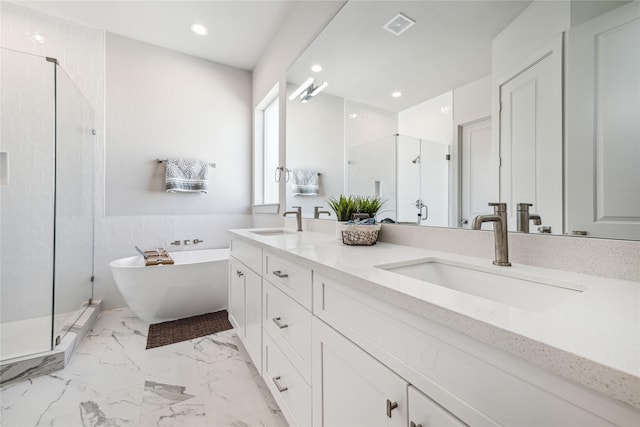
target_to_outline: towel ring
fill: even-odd
[[[289,182],[290,176],[290,170],[284,167],[284,166],[280,166],[275,168],[274,178],[275,182],[280,182],[282,178],[283,171],[285,171],[285,182]]]

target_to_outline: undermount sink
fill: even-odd
[[[586,288],[573,284],[516,274],[505,271],[510,267],[494,267],[506,270],[498,272],[483,270],[482,267],[456,263],[435,259],[418,261],[376,266],[387,271],[483,298],[531,311],[541,311],[566,300],[583,292]]]
[[[280,229],[271,229],[267,230],[252,230],[249,232],[263,236],[275,236],[289,234],[294,234],[294,232],[288,230]]]

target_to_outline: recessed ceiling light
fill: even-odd
[[[359,116],[358,115],[357,113],[351,113],[350,115],[349,113],[349,118],[354,119],[355,119]]]
[[[396,91],[391,94],[392,97],[397,98],[402,96],[402,92],[398,91]]]
[[[41,44],[44,44],[45,42],[45,37],[37,33],[35,33],[29,37],[33,40]]]
[[[321,65],[316,64],[311,67],[311,71],[315,72],[319,72],[323,69]]]
[[[205,35],[208,33],[208,29],[203,25],[202,24],[194,23],[195,24],[191,24],[190,29],[196,34],[201,35]]]

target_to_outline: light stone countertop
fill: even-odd
[[[494,266],[485,259],[380,242],[373,246],[345,246],[334,235],[307,231],[265,236],[244,230],[229,230],[230,235],[253,244],[417,315],[438,323],[528,361],[615,399],[640,409],[640,283],[517,264],[507,268]],[[454,263],[462,263],[481,270],[523,278],[537,278],[550,283],[567,286],[582,290],[540,310],[526,310],[386,271],[374,266],[432,258]]]

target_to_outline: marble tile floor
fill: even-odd
[[[102,312],[93,329],[81,344],[69,366],[63,370],[22,382],[4,385],[0,389],[0,425],[4,427],[24,427],[47,426],[73,427],[124,426],[248,427],[259,426],[287,427],[286,422],[233,330],[145,351],[148,324],[137,318],[128,308]]]

